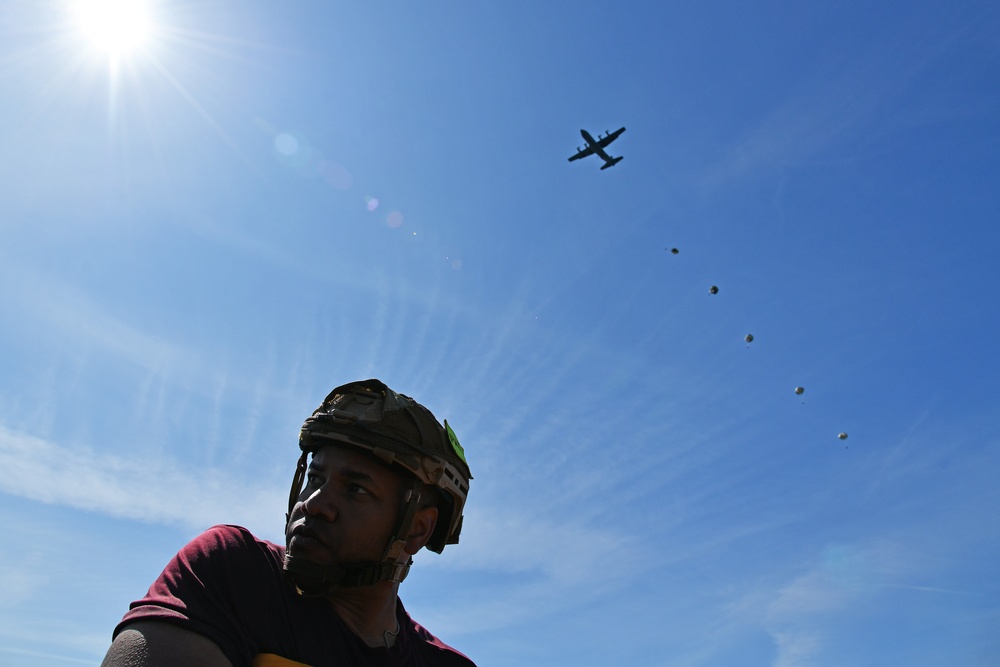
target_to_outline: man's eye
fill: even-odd
[[[306,481],[309,486],[317,486],[321,484],[321,479],[317,474],[311,473],[306,474]]]
[[[369,490],[361,486],[357,485],[351,485],[347,488],[352,494],[365,495],[371,495]]]

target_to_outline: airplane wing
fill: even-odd
[[[587,147],[580,150],[574,155],[569,158],[569,161],[573,161],[594,154],[594,150],[591,146],[587,146]]]
[[[621,134],[625,131],[625,127],[623,127],[613,133],[606,134],[603,138],[601,138],[597,141],[597,145],[601,148],[603,148],[607,146],[615,140]]]

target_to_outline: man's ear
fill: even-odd
[[[418,552],[432,538],[438,517],[438,508],[431,506],[418,509],[415,513],[410,530],[406,538],[404,551],[411,556]]]

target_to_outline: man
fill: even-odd
[[[428,409],[374,379],[337,387],[303,425],[299,441],[301,454],[290,491],[285,548],[259,539],[237,526],[215,526],[188,544],[174,557],[143,599],[133,603],[117,629],[102,667],[217,667],[271,667],[357,665],[475,667],[468,658],[440,641],[410,618],[396,594],[416,552],[424,546],[436,552],[458,541],[471,474],[460,443],[445,419],[443,427]]]

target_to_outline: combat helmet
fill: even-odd
[[[440,499],[437,525],[426,546],[439,554],[446,545],[458,543],[463,521],[463,512],[472,476],[462,447],[446,419],[443,427],[429,410],[408,396],[395,392],[377,378],[345,384],[334,389],[303,424],[299,438],[300,456],[290,492],[288,509],[289,517],[301,491],[307,469],[309,455],[324,445],[333,444],[358,448],[414,480],[405,494],[399,520],[380,562],[330,566],[323,566],[286,555],[285,570],[295,579],[296,573],[315,583],[318,578],[325,587],[365,585],[384,580],[403,581],[409,566],[398,564],[413,517],[421,502],[420,490],[424,483],[436,490]]]

